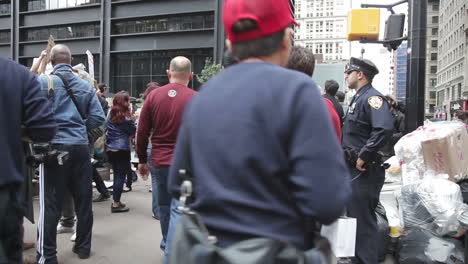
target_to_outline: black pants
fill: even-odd
[[[73,198],[70,192],[66,187],[64,190],[64,195],[62,201],[62,216],[60,219],[60,224],[65,227],[74,227],[75,223],[75,212]]]
[[[75,210],[77,217],[77,235],[75,243],[75,248],[82,253],[89,253],[91,248],[91,242],[93,221],[92,204],[92,171],[89,153],[89,149],[87,145],[55,145],[54,147],[60,150],[68,151],[69,155],[69,159],[61,166],[57,164],[45,166],[43,177],[40,180],[40,203],[41,209],[38,226],[37,257],[38,263],[57,263],[56,250],[56,229],[61,213],[62,202],[65,188],[69,190],[73,198]]]
[[[93,166],[93,181],[95,182],[96,186],[96,188],[100,194],[108,194],[109,192],[102,179],[98,171],[97,172],[97,168]]]
[[[19,202],[19,187],[10,185],[0,187],[0,264],[11,264],[22,263],[23,240],[22,242],[23,232],[22,224],[23,215],[20,203]]]
[[[74,227],[75,221],[75,215],[74,204],[73,199],[70,192],[66,188],[64,191],[64,195],[62,205],[62,216],[60,219],[60,224],[65,227]],[[105,194],[109,194],[109,192],[106,187],[96,168],[96,167],[93,166],[93,180],[96,184],[96,188],[98,192],[105,195]]]
[[[113,192],[113,198],[114,202],[120,202],[121,197],[125,180],[128,174],[131,173],[130,155],[130,151],[118,150],[120,151],[108,151],[107,154],[109,158],[109,161],[112,165],[113,173],[114,177]],[[131,175],[130,180],[131,182]]]
[[[378,262],[377,250],[378,238],[378,228],[375,210],[379,201],[380,192],[384,183],[385,177],[385,172],[383,168],[375,166],[371,166],[367,171],[362,173],[361,176],[352,181],[352,185],[353,193],[351,201],[347,208],[348,216],[352,217],[357,219],[356,257],[357,263],[372,264],[377,264]],[[360,173],[356,168],[349,168],[353,178]]]

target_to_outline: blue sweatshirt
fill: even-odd
[[[21,126],[24,126],[26,135],[34,141],[39,142],[48,142],[54,137],[57,127],[54,117],[52,106],[44,94],[42,93],[40,84],[35,75],[19,64],[4,57],[0,57],[0,151],[0,187],[10,184],[21,184],[23,181],[23,161],[24,155],[21,141],[22,131]]]
[[[341,149],[322,98],[314,82],[306,75],[264,62],[250,62],[231,66],[205,84],[187,108],[177,142],[175,155],[169,177],[169,190],[178,199],[180,182],[177,171],[186,167],[184,160],[189,152],[192,165],[195,199],[191,207],[201,215],[211,233],[217,237],[222,247],[251,237],[268,237],[291,243],[304,248],[305,216],[312,217],[325,224],[330,223],[342,214],[351,194],[350,180]]]

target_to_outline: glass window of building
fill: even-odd
[[[437,53],[431,53],[431,61],[436,61],[437,59]]]
[[[438,28],[432,28],[431,31],[433,36],[436,36],[438,33]]]
[[[9,0],[3,0],[5,1],[0,1],[0,15],[9,14],[11,13],[11,1]]]
[[[437,16],[432,16],[432,23],[435,24],[439,22],[439,17]]]
[[[72,25],[56,26],[45,28],[30,28],[22,30],[20,36],[20,41],[40,41],[47,40],[51,34],[55,39],[67,39],[78,38],[95,37],[99,37],[100,33],[100,25],[97,23],[94,24],[78,24]]]
[[[431,99],[435,99],[436,97],[436,92],[434,91],[430,91],[429,98]]]
[[[150,18],[146,19],[142,18],[135,20],[129,20],[114,22],[112,26],[112,34],[116,35],[123,34],[154,32],[181,31],[204,29],[214,29],[214,14],[204,14],[198,14],[182,16],[162,16],[155,18]]]
[[[28,11],[49,10],[61,8],[69,8],[101,3],[101,0],[20,0],[20,11]]]
[[[432,40],[431,43],[431,47],[436,48],[438,44],[438,41],[436,40]]]
[[[169,67],[170,60],[177,55],[185,56],[191,60],[195,75],[200,74],[204,66],[206,58],[213,56],[213,49],[198,49],[194,50],[182,50],[150,51],[125,53],[118,53],[113,55],[110,62],[113,66],[111,70],[111,88],[112,92],[117,92],[123,90],[127,91],[133,96],[137,97],[144,92],[145,86],[149,81],[155,81],[163,85],[168,83],[166,71]],[[200,85],[195,78],[188,86],[197,90]]]
[[[10,43],[11,41],[11,34],[9,30],[7,31],[0,31],[0,44]]]
[[[430,73],[437,73],[437,66],[431,66],[430,69]]]

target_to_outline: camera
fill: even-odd
[[[61,151],[53,148],[49,143],[38,143],[34,144],[29,144],[27,150],[26,162],[30,167],[37,168],[40,164],[51,165],[63,165],[65,161],[69,159],[69,153],[65,151]]]

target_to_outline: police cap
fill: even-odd
[[[357,58],[351,57],[350,61],[345,71],[347,74],[352,72],[353,71],[360,71],[366,74],[367,76],[372,77],[379,73],[378,69],[377,68],[374,63],[369,60],[365,59],[362,60]]]

